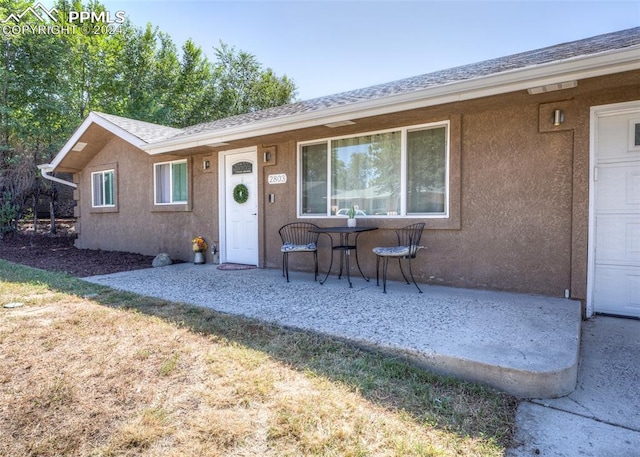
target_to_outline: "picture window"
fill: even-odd
[[[448,217],[449,123],[445,122],[353,136],[304,143],[299,145],[299,215],[304,216],[345,216],[353,206],[357,216],[394,217]]]

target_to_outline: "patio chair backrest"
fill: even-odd
[[[278,230],[283,244],[300,245],[308,245],[312,243],[318,244],[319,233],[310,232],[310,230],[319,228],[317,225],[305,222],[293,222],[285,225]]]
[[[419,249],[420,240],[426,223],[416,223],[396,230],[398,241],[398,246],[406,246],[410,247],[410,257],[415,258],[417,253]]]

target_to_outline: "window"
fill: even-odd
[[[401,216],[448,217],[448,122],[349,137],[335,138],[301,144],[299,150],[300,183],[299,210],[301,216],[318,216],[345,215],[353,205],[358,216],[396,217]]]
[[[187,160],[154,164],[155,192],[155,204],[178,204],[187,203]]]
[[[637,118],[629,121],[629,151],[636,151],[640,150],[640,122]]]
[[[95,172],[91,174],[92,184],[92,207],[111,207],[115,206],[114,189],[114,170],[107,170],[105,171]]]

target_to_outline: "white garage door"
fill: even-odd
[[[594,243],[591,254],[593,258],[592,293],[592,304],[594,312],[636,317],[640,317],[640,102],[633,106],[625,105],[624,111],[595,111],[594,125],[595,131],[593,183],[593,206],[594,216],[592,220]]]

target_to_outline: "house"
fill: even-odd
[[[380,229],[360,238],[360,263],[367,274],[375,274],[375,258],[370,248],[392,241],[396,228],[418,221],[427,223],[422,243],[427,246],[413,266],[418,281],[463,287],[486,288],[582,299],[586,316],[599,312],[640,317],[640,27],[518,54],[179,129],[94,112],[88,116],[50,164],[40,165],[43,175],[60,182],[52,173],[73,172],[79,248],[119,250],[153,255],[163,251],[183,260],[192,260],[191,239],[198,234],[219,249],[220,261],[279,268],[281,263],[279,226],[299,219],[326,226],[346,224],[340,210],[356,203],[361,211],[358,225],[374,225]],[[299,256],[290,263],[292,269],[311,270],[311,260]],[[321,249],[321,268],[328,266],[328,254]]]

